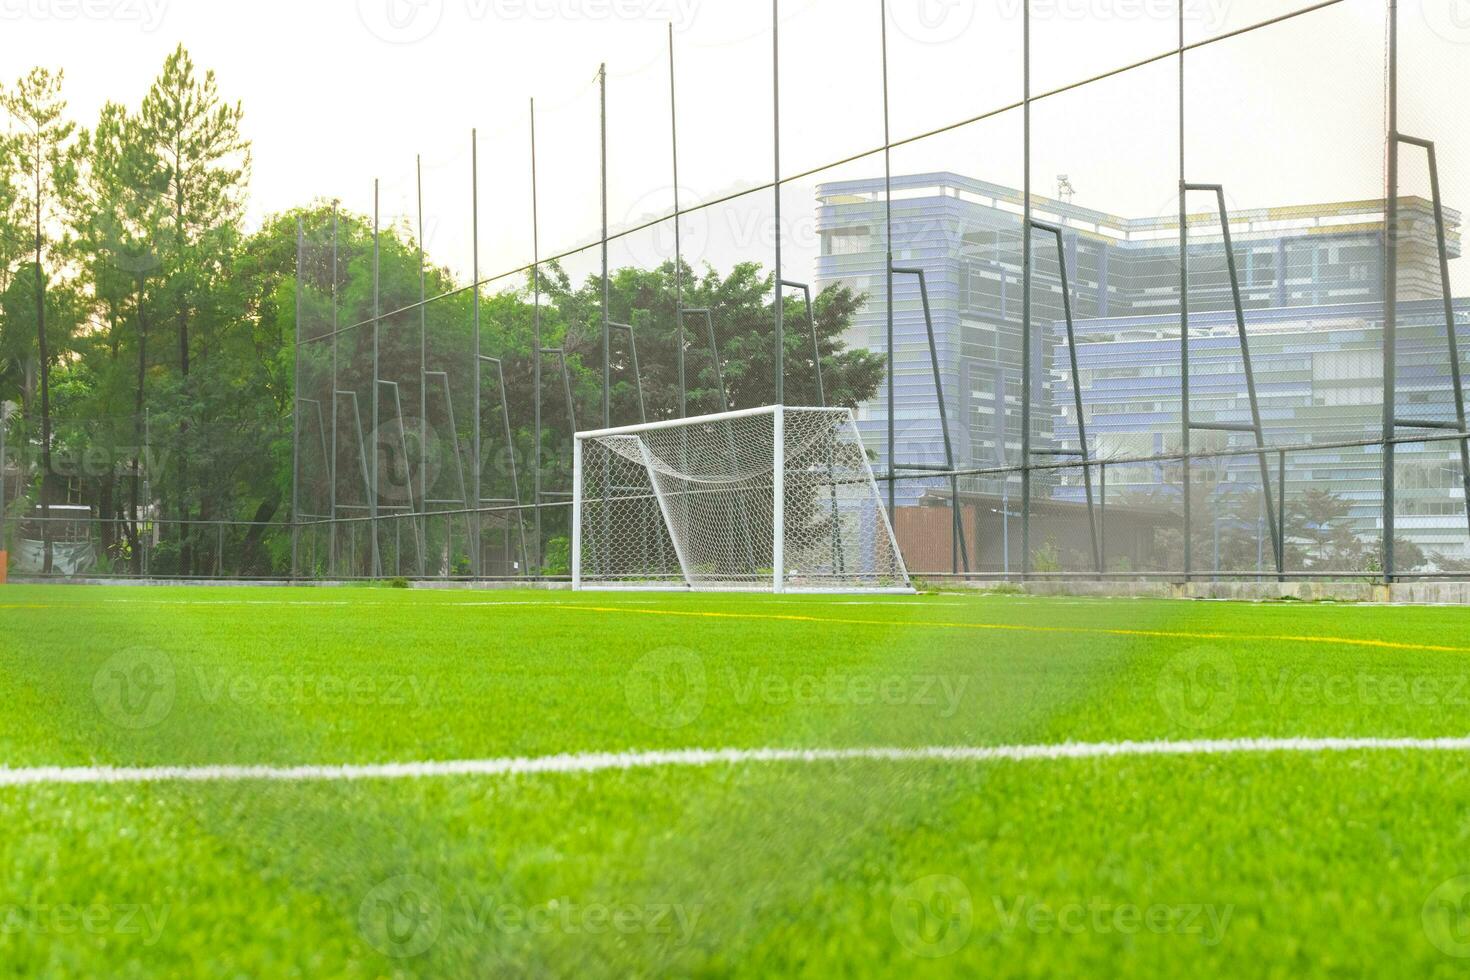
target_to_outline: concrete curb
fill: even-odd
[[[1388,587],[1380,583],[1319,581],[1278,583],[1240,582],[1142,582],[1048,581],[1017,583],[972,580],[963,582],[945,582],[945,589],[992,590],[1038,596],[1204,599],[1260,602],[1269,601],[1338,602],[1396,604],[1470,605],[1470,582],[1397,583]]]
[[[1470,582],[1397,583],[1391,586],[1362,582],[1305,581],[1284,583],[1236,582],[1197,582],[1052,580],[1020,584],[1001,580],[942,581],[941,590],[991,591],[1040,596],[1221,600],[1255,602],[1280,601],[1369,603],[1408,605],[1470,605]],[[238,580],[10,577],[11,584],[98,585],[142,587],[173,586],[344,588],[385,588],[385,583],[270,580]],[[570,582],[528,582],[410,581],[409,588],[423,590],[477,590],[488,591],[533,589],[551,591],[570,591]]]

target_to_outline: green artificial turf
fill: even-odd
[[[992,762],[771,763],[402,781],[0,786],[0,970],[22,975],[827,976],[1461,974],[1470,962],[1470,757],[1457,753],[1367,752]],[[905,598],[712,596],[352,589],[99,588],[54,586],[0,590],[0,766],[350,764],[681,748],[989,745],[1278,736],[1470,736],[1470,612],[1455,609],[934,595]]]

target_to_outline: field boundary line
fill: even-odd
[[[346,765],[221,765],[134,767],[111,766],[0,768],[0,787],[159,783],[246,782],[348,782],[460,777],[492,777],[544,774],[583,774],[609,771],[770,763],[892,762],[901,763],[979,763],[1286,753],[1409,752],[1470,752],[1470,736],[1431,738],[1267,738],[982,746],[700,749],[564,754],[547,756]]]
[[[871,620],[798,615],[686,610],[663,610],[621,606],[592,606],[577,604],[564,604],[556,607],[571,610],[663,616],[713,618],[758,621],[762,620],[841,625],[1005,631],[1050,634],[1104,635],[1120,637],[1227,641],[1281,642],[1338,645],[1409,651],[1470,654],[1470,647],[1462,647],[1365,638],[1309,635],[1224,633],[1091,627],[1048,626],[1021,624],[950,622],[927,620]]]

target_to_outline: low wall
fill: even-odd
[[[1304,581],[1281,583],[1237,582],[1173,582],[1058,580],[1029,582],[1022,584],[999,581],[957,580],[944,582],[944,588],[1016,591],[1029,595],[1055,596],[1129,597],[1263,601],[1293,600],[1315,602],[1327,601],[1420,604],[1470,605],[1470,582],[1396,583],[1390,586],[1361,582]]]
[[[1361,582],[1304,581],[1281,583],[1239,582],[1204,582],[1044,580],[1020,583],[981,579],[932,579],[926,584],[945,590],[1002,591],[1041,596],[1201,599],[1248,601],[1277,601],[1281,600],[1408,604],[1470,605],[1470,582],[1397,583],[1391,586]],[[211,586],[384,587],[384,583],[269,580],[183,580],[115,578],[46,578],[11,576],[13,584],[149,586]],[[415,589],[476,590],[525,589],[570,590],[569,581],[535,583],[507,580],[490,582],[454,581],[412,581],[408,586]]]

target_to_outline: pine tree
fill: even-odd
[[[56,224],[66,218],[76,185],[76,156],[75,123],[64,119],[66,104],[60,93],[64,74],[37,68],[21,78],[2,100],[14,128],[12,149],[20,176],[16,203],[31,220],[32,278],[41,424],[40,443],[42,466],[41,502],[44,546],[44,573],[51,572],[53,557],[49,520],[56,479],[52,461],[52,431],[50,385],[51,364],[55,355],[48,335],[46,251]]]
[[[178,519],[188,522],[193,514],[188,460],[208,452],[207,441],[191,440],[190,429],[202,415],[205,390],[191,381],[196,340],[203,359],[208,355],[209,333],[206,326],[200,338],[190,336],[197,321],[210,315],[228,316],[227,307],[211,294],[225,283],[230,254],[237,243],[250,164],[249,144],[241,134],[242,106],[222,100],[213,71],[198,75],[189,53],[180,45],[168,58],[141,106],[141,124],[145,142],[162,170],[162,300],[171,313],[176,328],[180,388],[178,422],[181,449],[175,487]],[[194,548],[188,525],[181,525],[180,574],[191,574]]]

